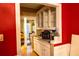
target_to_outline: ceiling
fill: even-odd
[[[36,12],[43,7],[47,5],[44,5],[45,3],[40,4],[42,3],[21,3],[20,6],[21,10],[20,8],[21,11],[30,12]],[[48,5],[49,7],[49,4]]]
[[[43,7],[45,5],[41,5],[40,3],[21,3],[21,7],[23,7],[35,9],[37,10]]]

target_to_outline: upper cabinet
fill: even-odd
[[[37,24],[37,28],[40,29],[52,29],[56,27],[56,8],[54,7],[44,7],[42,8],[38,11],[36,15],[37,15],[37,20],[36,18]]]

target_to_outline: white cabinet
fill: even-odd
[[[43,11],[43,28],[45,29],[49,27],[49,21],[48,17],[49,13],[48,15],[48,10],[44,10],[46,11]]]
[[[50,56],[50,44],[48,42],[44,42],[43,40],[34,39],[34,51],[40,56]]]
[[[50,56],[50,48],[49,50],[46,46],[44,49],[44,55],[46,56]]]
[[[54,29],[52,28],[56,26],[55,20],[56,22],[56,8],[54,7],[50,8],[52,7],[44,7],[40,9],[37,13],[37,20],[36,18],[37,24],[37,28],[50,29]],[[54,10],[53,11],[53,9],[54,9]]]
[[[37,28],[43,28],[43,13],[42,12],[38,14],[37,13],[36,20]]]
[[[54,47],[54,56],[69,56],[70,46],[70,44],[65,44],[63,45],[62,45]]]
[[[73,34],[72,37],[71,43],[70,56],[79,56],[79,45],[78,47],[79,43],[79,35]]]

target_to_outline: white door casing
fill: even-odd
[[[21,39],[20,41],[21,37],[20,34],[21,36],[20,32],[21,28],[20,30],[20,4],[18,3],[15,4],[15,8],[16,14],[15,12],[16,16],[16,37],[17,49],[17,55],[21,55]]]
[[[20,25],[20,3],[16,3],[15,6],[16,14],[15,12],[16,16],[16,37],[17,49],[17,55],[21,55],[21,42],[20,38],[21,40],[20,33],[21,30]],[[53,5],[56,6],[56,26],[58,30],[59,34],[59,39],[58,40],[54,40],[55,45],[56,44],[59,43],[62,43],[62,21],[61,17],[62,19],[61,15],[62,17],[61,13],[62,15],[61,10],[62,12],[61,6],[63,5],[59,4],[55,4],[49,3],[50,4],[46,4],[44,5],[53,6]]]

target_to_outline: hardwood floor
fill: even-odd
[[[39,56],[33,51],[32,51],[31,56]]]
[[[21,48],[21,54],[22,56],[26,56],[27,54],[27,50],[26,46],[23,45]]]
[[[27,51],[27,48],[25,46],[22,46],[22,48],[21,48],[21,54],[22,54],[22,56],[38,56],[34,51],[32,51],[32,48],[29,48],[29,51]],[[30,51],[30,52],[29,52]]]

